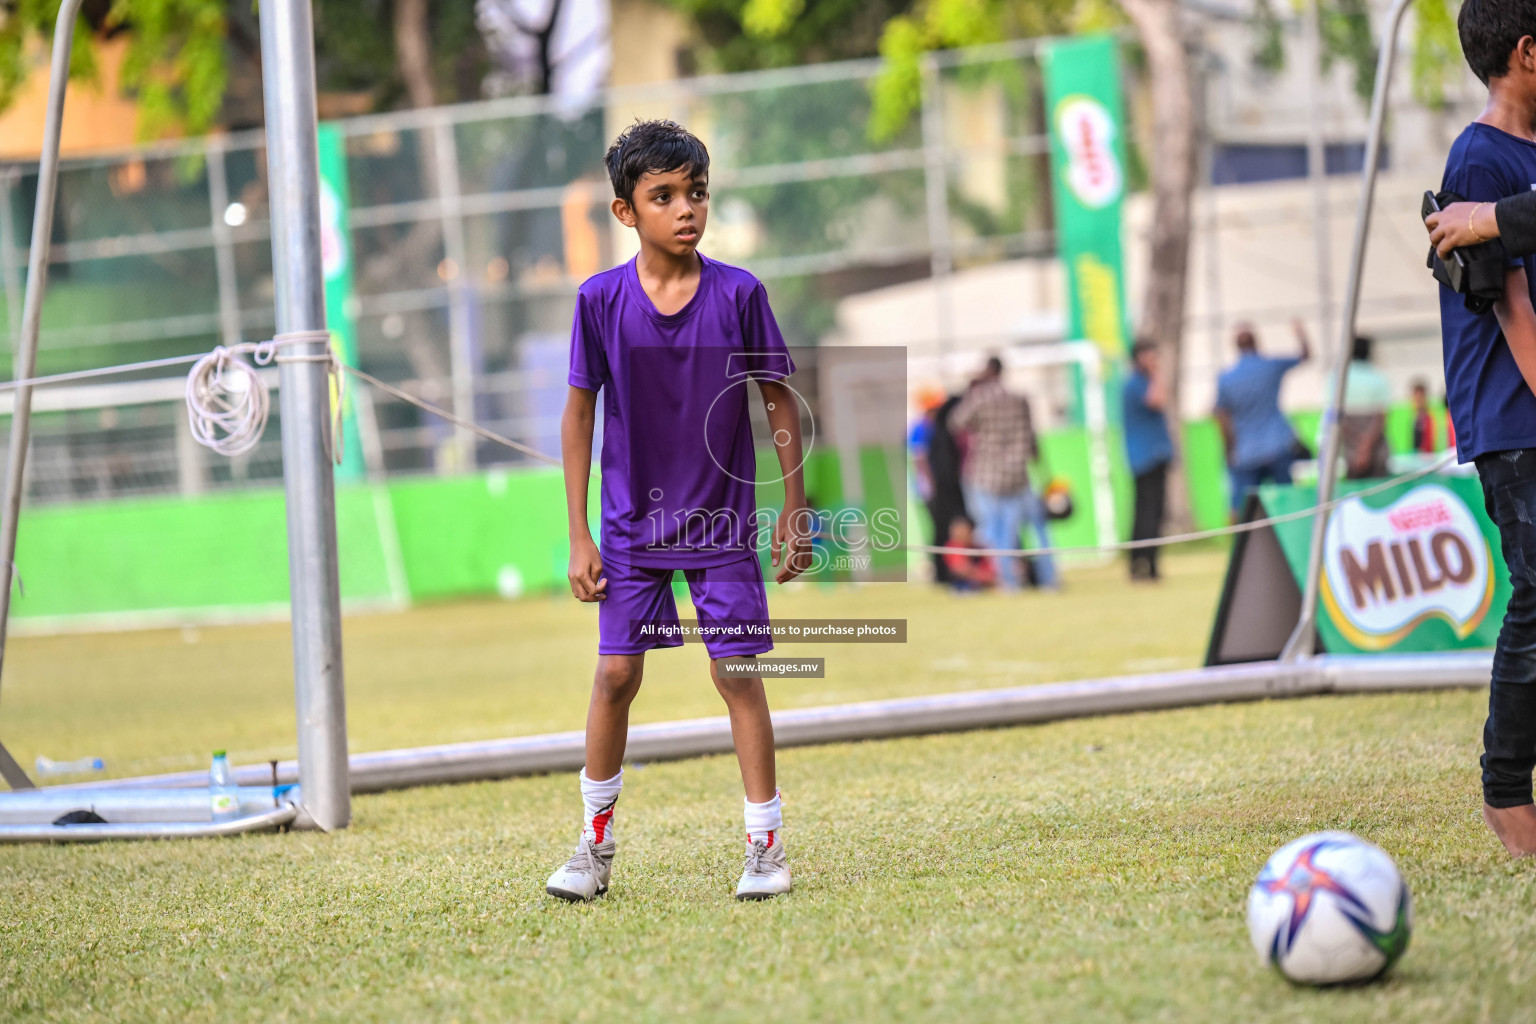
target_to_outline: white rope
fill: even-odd
[[[240,357],[249,353],[256,365],[291,362],[324,362],[337,393],[326,397],[332,413],[326,444],[333,463],[340,464],[343,454],[342,403],[345,383],[337,368],[340,364],[329,344],[330,332],[322,330],[280,334],[269,341],[218,347],[196,360],[188,376],[185,395],[192,435],[197,442],[225,456],[239,456],[254,449],[262,437],[269,417],[270,401],[266,385],[256,367]],[[324,353],[303,354],[287,353],[284,348],[324,343]]]
[[[520,452],[551,465],[563,465],[562,460],[500,435],[416,397],[401,389],[386,383],[354,367],[342,364],[341,369],[379,390],[391,396],[415,406],[490,441]]]
[[[232,457],[248,453],[259,442],[269,415],[269,398],[265,383],[256,369],[239,357],[234,349],[219,346],[196,362],[189,373],[186,383],[185,396],[192,436],[199,443],[221,454]]]
[[[905,545],[906,550],[928,553],[999,557],[1028,557],[1082,553],[1110,553],[1206,540],[1252,531],[1291,521],[1307,518],[1328,511],[1347,501],[1381,492],[1436,472],[1455,461],[1456,453],[1451,450],[1429,464],[1393,478],[1382,481],[1308,508],[1223,527],[1147,539],[1086,546],[1003,549],[960,548],[928,545]]]
[[[214,451],[231,456],[250,452],[260,440],[269,415],[269,395],[257,369],[239,356],[250,355],[257,366],[289,362],[325,362],[335,392],[326,444],[334,463],[340,464],[343,452],[343,400],[346,373],[379,390],[488,440],[554,466],[562,460],[489,430],[340,361],[329,345],[329,331],[283,333],[268,341],[217,347],[209,353],[165,358],[0,383],[1,392],[193,363],[186,385],[186,400],[194,439]],[[1007,549],[960,548],[915,544],[903,546],[913,552],[994,557],[1028,557],[1127,551],[1220,538],[1311,517],[1353,499],[1378,493],[1439,471],[1455,460],[1455,452],[1447,452],[1430,464],[1308,508],[1223,527],[1156,538],[1080,546]],[[325,344],[323,353],[289,353],[282,351],[292,346]]]

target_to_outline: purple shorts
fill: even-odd
[[[761,654],[773,649],[771,638],[763,632],[769,621],[765,585],[758,557],[755,552],[727,565],[683,569],[710,659]],[[627,565],[604,558],[603,575],[607,580],[606,599],[598,602],[599,654],[637,654],[653,648],[682,646],[684,640],[666,630],[677,627],[679,620],[671,583],[675,570]]]

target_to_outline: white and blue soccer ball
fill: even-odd
[[[1266,863],[1249,893],[1247,917],[1252,942],[1260,957],[1294,982],[1321,985],[1366,981],[1381,975],[1398,960],[1409,944],[1412,916],[1410,893],[1391,858],[1377,846],[1347,832],[1317,832],[1299,838],[1278,849]]]

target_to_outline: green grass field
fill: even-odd
[[[9,1020],[808,1020],[1536,1021],[1536,865],[1511,863],[1479,823],[1475,766],[1484,695],[1446,692],[1220,706],[962,734],[785,751],[780,766],[796,892],[771,904],[737,905],[729,896],[740,862],[740,785],[729,757],[631,767],[619,819],[621,852],[611,893],[577,908],[546,898],[541,883],[575,838],[574,779],[551,776],[359,797],[347,832],[137,845],[0,848],[0,1015]],[[1203,553],[1172,559],[1166,587],[1131,590],[1117,568],[1074,572],[1067,594],[953,599],[917,587],[809,588],[772,595],[777,616],[908,617],[909,644],[790,649],[828,657],[828,679],[770,683],[778,707],[1179,667],[1198,663],[1215,598],[1221,559]],[[20,757],[101,754],[118,773],[201,766],[210,747],[229,745],[241,761],[293,753],[286,629],[267,626],[16,640],[10,652],[0,733]],[[356,749],[580,727],[593,647],[591,609],[544,599],[435,608],[348,621],[351,736]],[[1382,984],[1332,991],[1296,989],[1257,963],[1247,943],[1242,900],[1264,857],[1285,840],[1317,828],[1349,828],[1386,847],[1416,895],[1416,936],[1400,967]],[[699,648],[655,656],[635,716],[651,720],[719,713]]]

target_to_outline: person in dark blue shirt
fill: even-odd
[[[1507,259],[1503,296],[1488,313],[1471,313],[1460,295],[1440,286],[1443,355],[1447,394],[1460,462],[1476,462],[1488,513],[1498,528],[1512,589],[1494,657],[1482,762],[1484,819],[1513,856],[1536,855],[1536,809],[1532,802],[1532,773],[1536,763],[1536,391],[1536,257]],[[1465,0],[1457,17],[1461,45],[1470,67],[1490,91],[1485,111],[1455,140],[1447,160],[1442,187],[1479,204],[1536,188],[1536,37],[1536,0]]]
[[[1159,353],[1155,342],[1145,338],[1137,340],[1132,350],[1132,371],[1127,378],[1122,391],[1123,423],[1127,458],[1134,481],[1134,511],[1131,540],[1149,540],[1160,536],[1166,503],[1166,479],[1174,451],[1166,419],[1168,382],[1161,370]],[[1130,574],[1133,581],[1154,581],[1159,579],[1157,546],[1132,549],[1130,556]]]
[[[1310,345],[1300,320],[1292,324],[1298,341],[1298,354],[1291,357],[1272,357],[1259,354],[1256,335],[1251,325],[1239,325],[1235,341],[1239,354],[1237,362],[1219,376],[1215,415],[1221,430],[1229,468],[1231,513],[1235,521],[1249,492],[1268,480],[1280,484],[1292,483],[1292,466],[1299,454],[1298,439],[1278,403],[1283,378],[1289,371],[1310,358]]]

